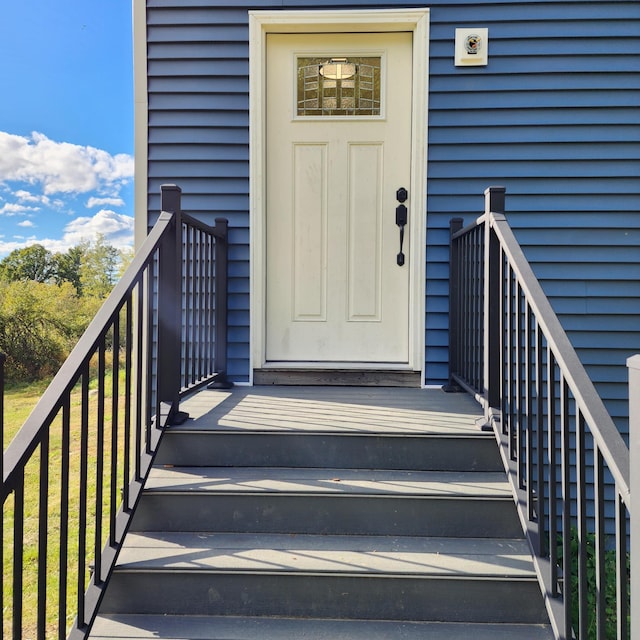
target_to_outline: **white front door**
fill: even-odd
[[[411,194],[404,204],[409,212],[402,250],[405,262],[400,259],[400,227],[396,225],[397,191],[411,186],[412,33],[408,32],[362,33],[267,34],[266,53],[266,291],[265,364],[302,364],[322,366],[386,366],[402,368],[410,365],[409,306],[411,265],[414,258],[409,250],[412,225]]]

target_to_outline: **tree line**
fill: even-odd
[[[5,376],[7,382],[31,381],[51,377],[59,368],[119,278],[132,256],[132,252],[119,250],[105,242],[102,236],[94,242],[84,242],[71,248],[67,252],[53,253],[39,243],[15,250],[0,261],[0,351],[6,355]]]

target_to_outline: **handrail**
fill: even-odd
[[[180,190],[172,184],[162,188],[162,212],[133,260],[21,428],[2,455],[2,490],[3,520],[14,525],[2,533],[2,559],[11,570],[3,573],[1,596],[3,607],[3,637],[29,637],[86,638],[89,632],[165,428],[188,417],[178,411],[180,398],[195,388],[215,381],[226,386],[226,343],[215,342],[226,334],[227,220],[217,220],[213,229],[180,211]],[[37,531],[27,531],[31,520],[37,521]],[[50,607],[58,612],[55,620],[47,613]],[[69,630],[68,620],[75,617]]]
[[[450,362],[449,390],[458,386],[473,393],[484,406],[488,427],[494,430],[513,489],[523,527],[534,552],[534,561],[556,638],[587,638],[588,626],[593,624],[597,638],[611,637],[613,625],[618,638],[626,640],[628,632],[629,579],[628,575],[630,498],[629,451],[572,346],[504,216],[504,187],[492,187],[486,191],[485,214],[463,230],[460,218],[451,222]],[[617,616],[606,619],[605,564],[612,553],[616,558]],[[597,596],[590,601],[587,558],[594,540]],[[572,555],[572,536],[577,539],[577,554]]]

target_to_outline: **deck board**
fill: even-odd
[[[287,431],[398,434],[411,434],[481,435],[482,413],[480,406],[467,393],[448,394],[437,389],[311,387],[262,386],[258,387],[237,387],[230,391],[204,389],[181,402],[180,409],[188,413],[191,419],[174,429],[245,431]]]
[[[470,539],[417,537],[280,535],[276,534],[242,535],[195,533],[133,534],[120,560],[121,571],[185,569],[215,571],[248,571],[325,573],[346,572],[350,574],[371,573],[394,575],[426,575],[435,576],[468,575],[490,577],[531,578],[535,575],[528,545],[524,539]]]
[[[472,476],[464,472],[335,469],[281,468],[228,468],[224,469],[195,467],[156,467],[151,471],[146,487],[149,493],[159,490],[166,493],[185,491],[192,493],[205,493],[209,492],[239,494],[248,493],[329,494],[369,495],[390,495],[439,496],[493,497],[511,499],[511,488],[502,472],[474,472]]]

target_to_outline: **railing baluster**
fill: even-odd
[[[560,388],[560,417],[562,470],[562,542],[563,552],[562,575],[562,590],[564,605],[564,639],[569,640],[572,636],[572,604],[574,596],[572,580],[572,546],[571,542],[572,526],[572,515],[571,508],[572,498],[571,491],[572,485],[571,470],[572,466],[571,459],[571,431],[569,421],[569,407],[568,388],[561,373],[559,382]],[[549,395],[554,396],[555,379],[554,386],[549,388]],[[555,358],[550,358],[553,369],[555,369]],[[549,409],[555,411],[555,404]]]
[[[508,295],[509,289],[507,280],[508,276],[508,262],[504,253],[500,249],[500,268],[499,325],[500,336],[499,345],[499,359],[497,366],[500,383],[500,391],[499,404],[501,419],[501,430],[503,437],[508,434],[507,416],[508,378],[506,371],[505,362],[507,357],[508,341],[507,337],[508,327],[507,315],[508,311]]]
[[[148,299],[146,289],[150,284],[150,266],[148,266],[143,277],[139,280],[137,288],[137,310],[135,339],[137,363],[135,381],[136,390],[135,394],[136,402],[135,406],[134,437],[135,454],[134,467],[134,479],[137,483],[142,480],[141,460],[142,454],[144,426],[146,422],[142,420],[147,411],[145,405],[151,401],[148,397],[145,401],[143,394],[144,376],[149,374],[146,362],[143,358],[143,351],[150,338],[144,331],[146,323],[145,319],[150,310],[147,305]]]
[[[525,412],[524,416],[525,450],[525,487],[527,491],[527,509],[529,520],[538,522],[535,492],[534,461],[534,447],[535,443],[534,436],[534,405],[533,401],[534,387],[533,373],[534,369],[534,346],[532,342],[534,337],[533,318],[529,305],[525,303],[525,334],[524,338],[525,350],[524,356],[525,368]]]
[[[109,546],[116,547],[116,518],[118,507],[118,486],[119,450],[118,446],[119,438],[119,423],[120,411],[119,406],[120,390],[119,386],[120,364],[120,323],[121,309],[115,317],[113,327],[112,371],[111,404],[111,458],[109,516]]]
[[[16,474],[14,483],[13,546],[13,565],[12,569],[13,577],[12,585],[13,591],[13,640],[19,640],[22,636],[23,612],[24,535],[25,479],[24,469],[21,468]]]
[[[523,301],[522,288],[516,278],[516,289],[515,308],[516,312],[515,361],[515,406],[516,410],[515,431],[515,447],[517,463],[518,485],[520,489],[524,489],[526,481],[525,478],[525,469],[526,459],[524,453],[525,444],[524,441],[524,410],[522,397],[523,383],[523,363],[522,359],[523,349],[522,338],[523,340],[523,318],[522,309]]]
[[[37,604],[37,636],[39,640],[44,640],[46,636],[47,586],[47,565],[48,543],[49,503],[49,451],[50,439],[48,430],[42,440],[40,447],[40,458],[39,481],[40,486],[38,512],[38,570],[37,591],[38,595]]]
[[[102,546],[102,525],[104,482],[104,452],[105,418],[105,387],[106,363],[105,342],[103,337],[98,349],[97,393],[96,438],[96,463],[95,472],[96,484],[95,507],[94,556],[94,580],[98,585],[102,582],[101,552]]]
[[[86,587],[86,578],[85,573],[87,569],[86,559],[87,555],[88,476],[89,404],[89,366],[87,362],[82,374],[81,381],[80,433],[79,476],[78,533],[78,552],[77,565],[78,569],[77,580],[77,611],[78,627],[83,628],[86,624],[84,595]]]
[[[545,543],[546,527],[545,518],[550,509],[545,508],[547,497],[553,500],[551,491],[555,486],[555,478],[551,481],[549,490],[545,492],[544,459],[544,387],[542,378],[544,374],[543,347],[543,337],[539,325],[536,320],[534,333],[535,345],[535,360],[534,369],[535,373],[536,419],[536,470],[535,483],[537,494],[537,506],[536,510],[538,526],[538,536],[536,552],[540,558],[545,554]],[[554,466],[550,463],[550,467],[554,470]]]
[[[578,549],[578,587],[579,609],[579,638],[587,638],[588,614],[587,559],[587,519],[586,504],[587,500],[586,491],[586,450],[584,418],[579,411],[575,421],[576,439],[576,461],[577,521]]]
[[[135,346],[135,341],[133,337],[133,299],[132,294],[129,294],[126,304],[126,316],[125,325],[126,329],[125,338],[124,386],[123,443],[123,473],[122,496],[123,511],[130,512],[131,507],[129,491],[131,476],[131,445],[132,435],[131,431],[132,409],[132,387],[133,383],[132,374],[132,356]],[[140,285],[140,278],[138,281],[138,288]]]
[[[460,371],[464,373],[467,380],[471,383],[470,376],[468,373],[468,358],[466,346],[469,339],[469,329],[468,324],[469,320],[468,307],[467,309],[468,298],[460,296],[459,301],[460,320],[461,328],[459,336],[459,349]],[[460,291],[469,292],[468,277],[468,245],[470,241],[469,236],[463,236],[460,240]]]
[[[557,474],[558,464],[557,427],[555,393],[556,378],[555,373],[555,361],[548,345],[546,351],[547,365],[547,383],[545,387],[547,394],[547,444],[549,464],[548,468],[549,498],[549,545],[551,576],[551,588],[552,596],[557,598],[560,593],[558,577],[558,516],[562,516],[562,531],[565,531],[565,518],[570,516],[570,494],[565,493],[565,487],[570,486],[565,482],[569,476],[565,476],[565,464],[568,474],[568,462],[564,455],[565,432],[561,430],[560,436],[561,440],[560,445],[562,475],[560,487],[563,503],[560,515],[558,508],[558,497]],[[545,471],[541,470],[539,475],[543,476]],[[563,555],[565,549],[563,544]]]
[[[596,640],[606,640],[606,603],[605,599],[606,593],[605,554],[605,499],[604,462],[598,447],[595,444],[593,453],[594,459],[594,496],[595,518],[595,568],[596,618]]]
[[[156,316],[155,310],[159,308],[157,301],[159,286],[157,260],[150,263],[148,270],[149,275],[146,300],[147,310],[145,333],[146,338],[145,353],[145,393],[143,397],[146,398],[144,418],[144,422],[140,427],[144,453],[150,454],[152,420],[154,415],[159,418],[160,412],[161,393],[158,386],[153,383],[160,379],[162,375],[158,361],[158,357],[160,350],[156,347],[159,339],[157,325],[159,320]],[[175,358],[171,360],[176,364]]]
[[[60,501],[60,552],[58,569],[59,573],[58,601],[59,605],[58,620],[58,634],[59,640],[66,638],[66,632],[68,580],[69,517],[70,466],[70,396],[66,393],[62,407],[61,440],[61,461],[60,476],[61,480]]]
[[[517,459],[516,439],[515,432],[514,387],[515,382],[514,369],[514,332],[514,300],[515,296],[514,291],[514,275],[512,269],[508,266],[507,273],[507,364],[507,389],[506,393],[507,403],[507,418],[509,450],[509,459],[513,461]]]

